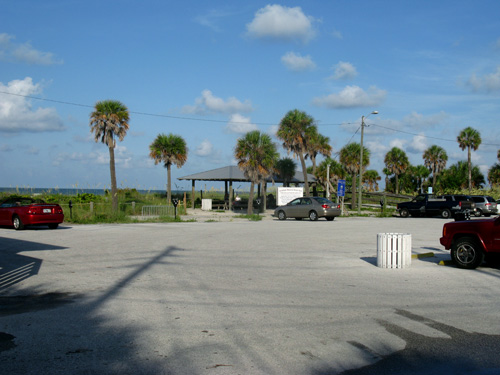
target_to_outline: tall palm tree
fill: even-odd
[[[356,177],[360,170],[360,162],[361,144],[353,142],[345,146],[340,150],[339,157],[340,162],[346,170],[352,177],[352,198],[351,209],[355,210],[356,206]],[[366,167],[369,165],[370,157],[370,152],[367,148],[363,146],[363,166]]]
[[[248,205],[248,214],[253,214],[254,185],[263,181],[275,171],[275,166],[279,157],[276,146],[272,141],[270,136],[256,130],[246,133],[244,137],[238,139],[234,155],[238,162],[238,167],[243,171],[246,176],[251,181]]]
[[[290,182],[295,175],[296,169],[296,163],[290,158],[282,158],[277,161],[277,162],[275,167],[278,175],[283,181],[283,185],[284,187],[288,187]]]
[[[163,134],[158,135],[150,146],[149,145],[150,152],[149,156],[154,160],[155,164],[163,163],[165,168],[167,168],[167,201],[171,203],[171,166],[175,165],[179,168],[183,166],[187,159],[188,151],[185,140],[180,136],[171,133],[167,135]]]
[[[466,148],[468,152],[468,185],[469,193],[471,193],[472,187],[472,171],[471,154],[471,150],[476,151],[481,143],[482,142],[481,137],[479,132],[471,127],[467,127],[461,131],[457,138],[457,140],[462,151]]]
[[[407,156],[405,152],[401,149],[397,147],[393,147],[386,155],[384,159],[384,164],[385,162],[386,167],[391,173],[395,175],[396,179],[396,194],[399,194],[399,176],[406,171],[410,164]]]
[[[332,150],[332,148],[329,143],[329,137],[324,136],[318,132],[314,132],[309,139],[307,153],[305,157],[309,157],[311,160],[313,165],[312,172],[314,176],[316,169],[316,158],[318,154],[322,155],[325,157],[330,157]]]
[[[277,134],[278,138],[283,141],[283,146],[288,152],[292,152],[300,160],[304,178],[304,183],[305,195],[309,197],[309,185],[307,175],[307,169],[305,163],[305,156],[308,152],[308,145],[311,137],[318,131],[314,123],[314,119],[306,113],[296,109],[288,112],[287,113],[280,122]]]
[[[428,168],[430,172],[432,172],[433,177],[432,184],[433,191],[434,191],[436,182],[437,175],[445,169],[448,158],[446,151],[442,147],[435,145],[433,145],[424,151],[423,157],[424,161],[424,165]]]
[[[116,144],[116,137],[119,141],[123,140],[129,127],[129,112],[127,107],[119,101],[109,100],[104,100],[96,103],[93,111],[90,116],[90,123],[91,133],[93,133],[95,142],[102,142],[108,146],[110,159],[111,191],[112,199],[112,208],[115,213],[118,209],[118,202],[114,151]]]

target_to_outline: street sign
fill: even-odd
[[[340,197],[344,197],[345,195],[345,191],[346,181],[344,180],[338,180],[337,193],[338,196]]]

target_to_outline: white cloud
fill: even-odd
[[[408,141],[407,140],[395,138],[391,140],[389,145],[389,149],[391,149],[394,147],[401,148],[399,149],[405,150],[405,145]]]
[[[65,129],[61,119],[54,108],[41,108],[33,109],[30,100],[27,96],[40,93],[41,89],[39,84],[33,84],[31,77],[27,77],[23,80],[14,80],[5,85],[0,81],[0,91],[8,94],[0,93],[0,131],[13,133],[22,132],[39,132],[62,131]]]
[[[250,118],[243,116],[239,114],[232,114],[226,127],[226,131],[230,133],[244,134],[251,131],[258,130],[257,125],[251,123]]]
[[[423,134],[421,135],[417,135],[413,137],[406,149],[409,153],[418,154],[423,154],[423,153],[428,147],[425,136]]]
[[[351,79],[358,75],[356,68],[350,63],[348,62],[338,61],[340,62],[333,67],[334,71],[334,75],[330,78],[337,80],[340,80]]]
[[[482,77],[478,77],[474,72],[467,82],[467,84],[473,91],[478,92],[489,92],[500,91],[500,65],[496,67],[496,71],[490,74],[485,75]]]
[[[312,39],[315,35],[313,27],[314,18],[305,15],[300,7],[295,7],[291,8],[279,5],[267,5],[266,7],[259,9],[256,13],[254,18],[251,23],[247,24],[247,34],[253,37],[260,38],[269,38],[283,40],[298,40],[306,42]]]
[[[195,154],[203,157],[208,156],[212,154],[214,150],[213,147],[213,145],[209,140],[205,139],[196,147]]]
[[[302,56],[293,52],[289,52],[283,56],[282,56],[281,60],[284,65],[290,70],[295,71],[300,71],[313,70],[316,66],[312,60],[311,56]]]
[[[10,152],[14,151],[14,150],[12,146],[7,144],[4,144],[0,145],[0,152]]]
[[[376,106],[382,103],[385,99],[387,91],[379,89],[374,86],[371,87],[366,91],[357,86],[347,86],[339,93],[330,95],[323,97],[317,97],[313,99],[313,104],[317,106],[331,108],[348,108],[363,107]]]
[[[53,165],[60,165],[69,162],[76,162],[85,165],[90,164],[109,165],[109,151],[106,145],[99,142],[95,145],[100,148],[89,153],[77,152],[60,152],[52,162]],[[115,165],[118,167],[127,169],[131,167],[131,163],[133,159],[132,155],[125,146],[117,144],[114,151],[115,155]]]
[[[231,16],[231,14],[218,10],[211,10],[206,14],[201,15],[194,17],[194,21],[201,25],[209,28],[216,32],[220,32],[222,31],[218,24],[221,19]]]
[[[279,129],[279,125],[275,124],[276,125],[271,125],[268,130],[268,134],[274,137],[276,137],[277,132]]]
[[[402,121],[404,125],[409,128],[416,129],[428,128],[442,125],[443,121],[449,117],[445,112],[441,111],[441,112],[427,116],[414,112],[404,117]]]
[[[21,44],[14,43],[13,41],[16,37],[2,32],[0,35],[0,60],[10,62],[20,62],[35,65],[44,65],[63,64],[62,60],[57,60],[51,52],[43,52],[36,49],[28,42]]]
[[[371,151],[372,155],[374,154],[378,154],[380,155],[385,154],[388,150],[387,146],[385,146],[382,142],[376,141],[368,141],[365,143],[367,148]]]
[[[334,30],[331,34],[333,37],[340,40],[343,39],[343,36],[341,32],[337,30]]]
[[[184,106],[182,110],[185,113],[193,113],[203,115],[210,113],[220,113],[231,114],[239,112],[249,112],[253,110],[251,102],[247,100],[243,102],[234,97],[231,97],[226,100],[214,96],[210,90],[203,90],[201,96],[201,97],[195,99],[195,105],[191,106]]]

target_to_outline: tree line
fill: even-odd
[[[295,109],[286,113],[280,122],[276,135],[285,150],[300,162],[303,173],[305,196],[310,195],[309,172],[316,178],[314,188],[336,190],[338,180],[345,179],[352,192],[352,209],[356,206],[357,177],[360,171],[361,144],[353,142],[346,145],[338,152],[338,161],[331,158],[332,148],[329,143],[329,138],[319,133],[314,118],[305,112]],[[457,138],[458,145],[463,150],[467,149],[467,162],[460,161],[446,169],[448,158],[446,151],[438,145],[432,145],[422,154],[424,165],[412,166],[404,150],[394,146],[384,157],[385,167],[383,171],[385,175],[386,191],[398,194],[402,192],[413,193],[430,186],[436,191],[444,191],[448,189],[481,188],[485,180],[478,167],[471,164],[471,152],[476,151],[481,143],[481,134],[470,126],[461,131]],[[248,213],[252,213],[255,184],[262,184],[262,192],[265,197],[265,182],[270,175],[278,174],[286,187],[295,174],[296,164],[294,160],[288,157],[280,159],[277,147],[269,135],[256,130],[247,133],[237,141],[234,153],[238,166],[251,183],[249,196]],[[111,193],[113,210],[118,209],[116,176],[114,154],[116,139],[123,140],[129,127],[129,110],[123,103],[113,100],[98,101],[90,117],[90,128],[96,142],[101,142],[108,146],[110,159]],[[149,156],[157,164],[162,163],[167,170],[167,200],[171,201],[171,166],[176,165],[179,169],[187,161],[188,151],[185,140],[179,135],[161,133],[157,136],[149,147]],[[361,189],[376,191],[381,177],[376,170],[364,170],[370,163],[370,150],[363,146],[363,179]],[[500,164],[496,163],[489,171],[488,178],[491,185],[500,183]],[[325,159],[317,166],[317,155],[322,155]],[[306,167],[306,159],[310,159],[312,166]],[[500,162],[500,149],[496,155]]]

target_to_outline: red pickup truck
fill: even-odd
[[[458,267],[468,269],[473,269],[479,266],[484,260],[486,255],[500,254],[500,217],[495,217],[497,218],[451,222],[444,224],[442,236],[439,242],[447,249],[451,249],[451,256],[452,260]]]

